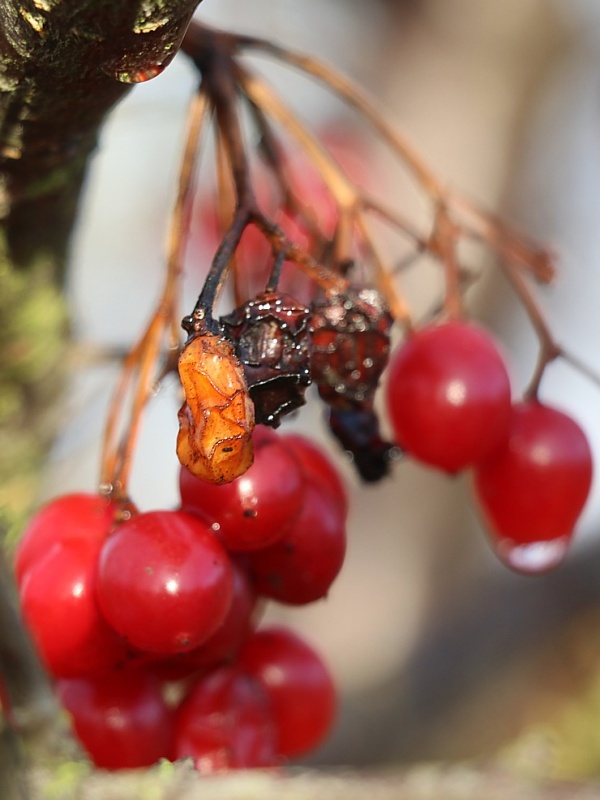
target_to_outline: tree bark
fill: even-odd
[[[27,267],[43,249],[54,254],[57,266],[62,265],[86,164],[97,142],[100,125],[110,110],[131,85],[161,72],[176,53],[198,0],[114,0],[75,2],[71,0],[0,0],[0,90],[0,172],[2,179],[0,199],[1,230],[6,239],[7,255],[16,266]]]

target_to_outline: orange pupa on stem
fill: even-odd
[[[204,332],[190,339],[180,355],[178,368],[186,399],[178,413],[179,429],[177,440],[177,454],[181,464],[197,477],[213,484],[228,483],[243,474],[253,463],[252,431],[254,427],[254,408],[249,396],[242,367],[234,353],[232,344],[219,335]]]

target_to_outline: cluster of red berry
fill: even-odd
[[[514,403],[505,361],[489,334],[463,318],[458,238],[482,239],[499,251],[509,270],[518,267],[547,280],[553,275],[548,254],[463,200],[458,202],[359,94],[316,62],[275,48],[277,55],[325,82],[372,123],[425,187],[436,207],[433,230],[424,237],[355,182],[234,55],[243,47],[274,48],[265,41],[229,36],[192,24],[184,47],[200,71],[203,81],[192,103],[172,228],[164,291],[149,325],[127,357],[108,417],[101,474],[110,496],[75,494],[56,499],[35,516],[17,548],[16,571],[24,619],[85,748],[98,767],[142,767],[162,758],[192,757],[201,772],[273,765],[308,752],[320,742],[332,723],[336,703],[333,681],[319,656],[291,630],[257,627],[257,612],[264,599],[299,606],[325,597],[346,555],[347,496],[336,470],[317,447],[301,436],[275,433],[282,417],[303,405],[306,388],[313,382],[327,408],[327,424],[364,481],[375,482],[388,475],[400,452],[449,473],[472,469],[474,492],[500,559],[518,571],[542,572],[562,560],[591,486],[592,458],[585,435],[570,417],[538,400],[537,388],[548,354],[526,399]],[[193,193],[193,164],[204,117],[212,107],[219,151],[231,167],[232,195],[222,174],[217,202],[200,228],[221,228],[215,255],[193,311],[181,323],[188,335],[177,362],[185,400],[179,411],[180,509],[139,513],[128,500],[127,483],[140,418],[156,379],[175,368],[172,357],[158,370],[163,344],[177,348],[178,296]],[[418,326],[371,239],[364,215],[373,211],[444,265],[447,279],[442,321]],[[238,105],[240,98],[249,104],[278,200],[257,202],[251,182]],[[292,132],[317,181],[300,172],[294,179],[272,128],[271,117]],[[379,380],[387,369],[387,407],[395,441],[381,435],[375,400]],[[525,288],[515,281],[546,351],[560,354]],[[218,319],[213,316],[219,293],[230,276],[237,308]],[[388,364],[394,319],[403,325],[408,335]],[[119,429],[130,388],[133,400],[121,440]]]
[[[489,334],[471,323],[456,320],[426,327],[411,336],[393,355],[389,369],[387,397],[391,420],[397,440],[407,453],[424,463],[452,474],[471,467],[474,473],[473,490],[494,547],[500,558],[511,567],[522,572],[541,572],[556,566],[564,557],[576,523],[588,496],[592,477],[592,455],[585,434],[574,420],[564,413],[539,401],[535,396],[516,403],[512,402],[510,381],[503,357]]]
[[[259,426],[254,433],[255,461],[243,477],[222,486],[208,485],[181,469],[181,509],[133,513],[99,495],[75,494],[56,498],[35,515],[19,543],[15,566],[23,617],[63,703],[72,716],[75,731],[96,766],[112,769],[146,766],[162,758],[191,757],[201,772],[244,767],[272,766],[312,750],[332,725],[336,702],[333,680],[317,653],[290,630],[278,626],[256,630],[260,599],[271,598],[289,604],[305,604],[324,596],[341,568],[345,552],[346,491],[334,467],[316,446],[300,435],[283,435]]]

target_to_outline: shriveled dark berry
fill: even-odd
[[[325,294],[313,302],[311,321],[312,338],[311,373],[321,396],[332,408],[353,410],[372,397],[388,360],[390,347],[390,330],[393,323],[393,318],[382,296],[377,290],[368,288],[358,289],[350,287],[346,292],[338,294]]]
[[[233,342],[236,354],[243,367],[250,395],[255,407],[256,423],[277,427],[282,416],[305,404],[305,390],[311,382],[310,361],[310,345],[311,339],[309,323],[310,313],[308,308],[289,296],[275,292],[263,292],[219,320],[224,334]]]
[[[361,478],[366,482],[375,482],[380,480],[388,474],[392,463],[400,456],[399,448],[381,437],[378,418],[372,406],[348,410],[330,409],[328,422],[330,430],[344,449],[352,455],[354,464]]]

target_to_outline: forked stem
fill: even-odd
[[[542,282],[550,282],[555,275],[554,256],[550,251],[518,233],[495,215],[481,208],[457,192],[449,190],[405,137],[388,123],[384,115],[356,85],[325,64],[314,58],[283,47],[259,37],[231,34],[231,48],[261,51],[310,75],[326,86],[369,123],[381,138],[401,160],[430,199],[434,207],[441,203],[456,213],[465,212],[470,221],[456,221],[461,234],[469,238],[481,239],[502,257],[531,272]]]

